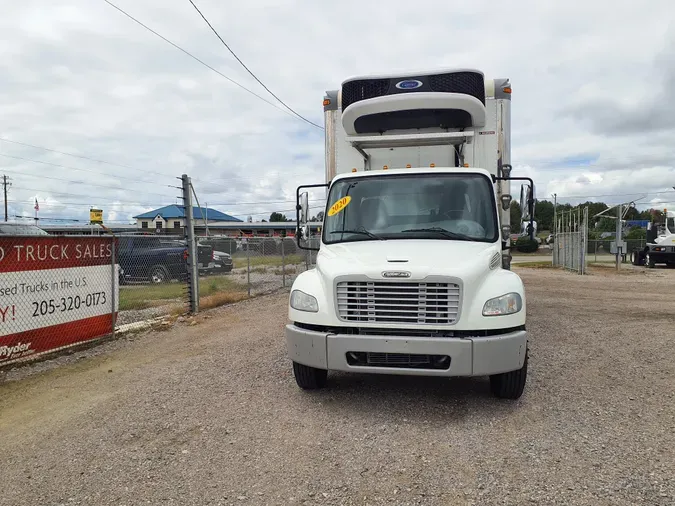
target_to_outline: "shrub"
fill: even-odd
[[[515,243],[515,247],[517,251],[524,253],[532,253],[537,251],[539,247],[538,241],[529,239],[528,237],[519,237]]]

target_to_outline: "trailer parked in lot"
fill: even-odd
[[[328,92],[324,99],[326,158],[326,183],[297,188],[299,248],[312,248],[303,242],[309,235],[308,192],[317,187],[327,187],[328,199],[315,268],[299,275],[292,287],[286,338],[296,380],[301,389],[324,387],[329,370],[363,373],[440,376],[489,376],[493,393],[500,398],[520,398],[525,386],[528,365],[525,292],[521,278],[510,270],[510,228],[511,180],[527,181],[521,192],[521,209],[533,237],[534,186],[531,179],[511,176],[510,153],[511,86],[508,79],[487,79],[477,70],[446,70],[362,77],[345,80],[339,90]]]

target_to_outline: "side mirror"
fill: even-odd
[[[525,221],[529,219],[529,215],[528,211],[526,191],[526,185],[521,185],[520,196],[519,202],[521,213],[521,221]]]
[[[300,204],[299,202],[300,210],[300,223],[303,224],[308,223],[309,219],[309,206],[308,193],[304,191],[300,196]]]
[[[534,203],[535,199],[534,194],[534,189],[529,185],[521,185],[520,205],[521,211],[521,217],[523,221],[528,221],[534,218]]]
[[[508,210],[510,207],[512,199],[512,196],[509,194],[505,195],[501,195],[501,203],[503,210]]]

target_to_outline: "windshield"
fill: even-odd
[[[667,218],[667,227],[669,231],[671,234],[675,234],[675,218]]]
[[[397,239],[445,239],[471,241],[494,242],[499,238],[496,211],[491,181],[484,176],[475,174],[406,174],[344,179],[333,184],[329,193],[323,233],[324,243],[329,244],[340,242]]]
[[[30,225],[7,223],[3,223],[5,224],[0,224],[0,235],[20,235],[43,236],[49,235],[46,231],[36,226]]]

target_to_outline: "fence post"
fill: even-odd
[[[251,272],[250,259],[250,245],[249,238],[246,238],[246,242],[247,262],[247,279],[248,293],[248,297],[252,296],[251,295],[251,283],[250,276]]]
[[[111,319],[112,327],[111,334],[114,339],[115,334],[116,320],[116,313],[115,309],[116,303],[116,289],[117,285],[118,277],[116,266],[116,251],[115,236],[112,234],[111,241],[112,239],[111,258],[111,298]]]
[[[186,234],[188,253],[188,283],[190,310],[193,314],[199,312],[199,282],[198,259],[198,252],[197,243],[194,231],[194,222],[192,202],[191,181],[187,174],[183,174],[181,179],[182,181],[183,199],[185,208],[186,230]]]
[[[285,264],[285,254],[284,239],[282,236],[281,242],[281,246],[282,266],[282,286],[284,289],[286,285],[285,281],[286,279]]]

